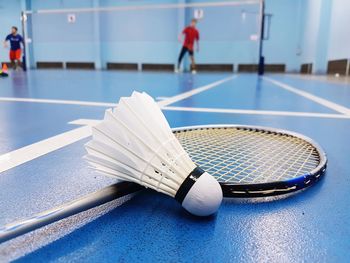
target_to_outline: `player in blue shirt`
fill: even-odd
[[[14,26],[11,29],[11,34],[7,35],[4,42],[4,47],[7,48],[8,46],[7,41],[10,41],[10,46],[9,59],[10,57],[12,67],[15,69],[19,66],[21,65],[21,42],[24,47],[24,42],[22,36],[18,34],[17,35],[18,28]]]

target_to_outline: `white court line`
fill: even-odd
[[[178,111],[204,112],[211,113],[222,113],[235,114],[258,115],[264,115],[281,116],[285,116],[308,117],[327,118],[346,119],[350,119],[350,116],[339,114],[315,113],[309,112],[300,112],[278,111],[256,110],[231,109],[209,108],[199,108],[183,107],[167,106],[162,108],[163,110]]]
[[[83,125],[88,125],[52,137],[38,142],[13,151],[5,154],[0,155],[0,173],[37,158],[51,152],[88,137],[91,135],[91,126],[95,125],[99,120],[77,120],[70,122],[70,124]],[[115,107],[117,104],[109,103],[92,102],[82,101],[58,100],[48,99],[18,98],[0,97],[0,101],[41,103],[73,105],[107,107]],[[232,79],[237,76],[231,76],[231,77],[220,80],[210,84],[166,99],[166,100],[159,102],[160,106],[168,105],[170,104],[189,97],[193,95],[217,86]]]
[[[183,107],[167,106],[162,108],[162,110],[175,111],[199,112],[212,113],[236,114],[255,115],[265,115],[278,116],[301,117],[326,118],[335,119],[350,119],[350,116],[341,114],[316,113],[308,112],[300,112],[278,111],[254,110],[232,109],[208,108],[199,108]],[[69,124],[94,126],[98,124],[102,120],[88,119],[79,119],[71,122]]]
[[[178,107],[172,107],[167,105],[189,97],[193,95],[217,86],[236,77],[235,75],[216,82],[172,97],[158,103],[163,110],[183,111],[202,112],[227,113],[236,114],[267,115],[310,117],[327,118],[350,119],[350,110],[337,104],[328,101],[315,96],[306,92],[301,91],[282,83],[269,78],[263,77],[267,80],[285,89],[310,99],[346,115],[336,114],[301,112],[271,111],[252,110],[230,109],[200,108]],[[81,125],[85,126],[49,138],[13,151],[0,156],[0,173],[27,162],[46,154],[88,137],[91,135],[91,126],[96,125],[100,120],[79,119],[71,122],[69,124]],[[0,101],[16,101],[43,103],[66,104],[106,107],[113,107],[117,104],[107,103],[75,101],[38,99],[20,98],[0,98]]]
[[[10,152],[2,155],[0,155],[0,173],[37,158],[51,152],[88,137],[91,135],[91,127],[87,126],[83,126],[72,130],[49,138],[30,145],[24,147]]]
[[[53,104],[72,105],[87,106],[102,107],[116,107],[117,103],[92,102],[88,101],[65,100],[49,99],[24,98],[0,97],[0,101],[7,102],[16,102],[39,103]],[[157,103],[161,106],[166,106],[173,103],[184,99],[204,91],[215,87],[223,83],[233,79],[238,76],[231,76],[204,86],[191,90],[187,92],[176,95],[172,97],[157,97],[159,98],[163,98],[165,99]]]
[[[307,92],[298,89],[279,81],[273,79],[268,77],[263,77],[263,79],[268,81],[284,89],[304,97],[317,103],[338,112],[343,114],[350,115],[350,109],[330,101],[319,97]]]
[[[231,76],[223,79],[204,86],[191,90],[169,98],[162,101],[158,102],[158,105],[161,107],[167,106],[174,103],[192,96],[199,93],[210,89],[218,86],[233,79],[237,77],[237,75],[233,76]]]
[[[116,103],[93,102],[85,101],[65,100],[47,99],[23,98],[18,98],[4,97],[0,97],[0,101],[9,102],[21,102],[38,103],[57,104],[73,105],[86,106],[106,107],[114,107],[118,104]]]
[[[91,136],[91,127],[97,124],[102,120],[86,119],[80,119],[69,122],[69,124],[80,125],[84,126],[49,138],[27,146],[2,155],[0,155],[0,173],[49,153],[69,145],[87,137]],[[204,112],[211,113],[245,114],[252,115],[262,115],[285,116],[310,117],[344,119],[350,119],[349,115],[335,114],[314,113],[306,112],[297,112],[275,111],[253,110],[229,109],[201,108],[177,107],[167,106],[162,108],[163,110],[178,111]]]

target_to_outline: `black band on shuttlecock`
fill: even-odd
[[[203,173],[205,172],[204,170],[197,166],[188,176],[181,185],[178,190],[175,196],[175,199],[181,204],[192,187]]]

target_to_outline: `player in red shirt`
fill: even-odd
[[[191,62],[191,70],[194,75],[196,72],[194,56],[194,51],[193,53],[194,47],[195,42],[196,44],[197,53],[199,50],[199,33],[196,27],[197,20],[196,19],[192,19],[191,24],[185,28],[179,36],[179,41],[184,44],[179,55],[177,69],[176,67],[175,72],[179,72],[181,62],[185,54],[188,52],[190,56]],[[184,42],[182,39],[182,35],[185,35]]]

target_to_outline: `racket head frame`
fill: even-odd
[[[218,125],[203,125],[180,127],[172,129],[175,134],[181,132],[196,130],[213,129],[217,128],[220,129],[237,129],[253,131],[261,131],[295,137],[303,140],[311,145],[317,152],[319,156],[319,165],[306,174],[302,174],[295,178],[282,181],[275,181],[260,183],[250,183],[240,184],[219,182],[222,188],[224,197],[246,198],[249,197],[263,197],[279,195],[290,193],[303,189],[312,185],[319,181],[324,176],[327,166],[327,157],[325,152],[321,146],[309,137],[295,132],[263,126],[240,125],[228,124],[222,124]]]

